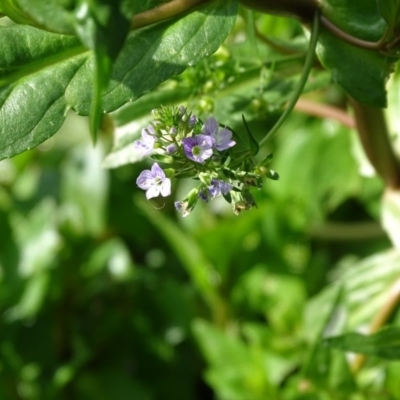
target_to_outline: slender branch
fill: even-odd
[[[263,34],[256,28],[255,29],[255,33],[257,37],[258,38],[268,46],[274,50],[278,52],[287,55],[298,54],[301,53],[297,50],[293,48],[287,47],[274,41],[274,40],[268,37]]]
[[[387,301],[385,303],[373,320],[370,327],[369,332],[371,334],[375,333],[384,326],[398,306],[400,302],[400,277],[390,289]],[[354,359],[351,368],[354,374],[356,374],[362,368],[366,361],[366,356],[362,354],[358,354]]]
[[[318,117],[324,118],[328,118],[339,121],[343,125],[351,129],[355,128],[355,121],[353,117],[348,114],[343,110],[337,107],[312,101],[306,99],[300,98],[295,106],[295,110],[300,112]]]
[[[383,44],[382,39],[376,42],[372,42],[360,39],[353,36],[342,30],[332,22],[325,17],[321,15],[321,24],[336,36],[345,41],[356,46],[364,48],[373,50],[377,50],[381,49]]]
[[[201,4],[210,1],[208,0],[173,0],[166,3],[160,5],[154,8],[135,15],[132,20],[131,25],[131,29],[136,29],[152,24],[162,21],[189,10]]]
[[[319,33],[320,21],[319,11],[316,11],[314,17],[309,46],[307,53],[303,71],[296,89],[285,110],[276,123],[263,139],[260,142],[260,147],[267,142],[280,128],[283,124],[294,108],[303,90],[306,83],[313,64],[314,59],[314,55],[317,43]]]
[[[350,98],[350,103],[353,108],[356,121],[357,130],[365,152],[369,160],[377,172],[383,179],[387,187],[394,189],[400,189],[400,164],[393,150],[386,124],[384,116],[383,109],[367,106],[360,103]]]

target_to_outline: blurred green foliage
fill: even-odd
[[[304,37],[299,23],[275,17],[259,16],[257,22],[260,32],[280,36],[280,45],[300,52],[285,57],[261,42],[246,40],[245,12],[225,45],[214,55],[135,102],[116,111],[111,117],[118,126],[113,144],[108,130],[103,131],[95,148],[89,143],[89,120],[70,114],[60,132],[36,149],[0,162],[0,399],[26,399],[249,400],[273,399],[296,400],[345,400],[399,399],[400,362],[379,358],[385,335],[377,336],[364,368],[355,377],[350,371],[351,357],[336,348],[355,349],[340,339],[347,332],[365,330],[384,303],[400,271],[400,256],[379,226],[379,206],[383,185],[376,176],[365,176],[365,160],[359,156],[359,144],[353,131],[333,120],[316,118],[296,112],[264,152],[274,151],[273,168],[280,172],[281,181],[268,183],[255,194],[258,208],[235,217],[223,201],[198,208],[185,220],[176,215],[173,202],[189,189],[189,182],[175,182],[173,196],[149,204],[133,182],[146,165],[121,162],[121,151],[136,139],[141,127],[148,123],[151,109],[157,105],[186,103],[200,116],[212,114],[238,132],[243,131],[241,113],[245,114],[253,133],[261,138],[278,117],[293,88],[303,63]],[[309,98],[342,106],[344,97],[324,73],[314,74],[308,86]],[[393,315],[391,332],[398,333],[398,315]],[[323,338],[334,336],[339,344],[331,348]],[[392,338],[391,349],[399,350],[398,341]],[[126,165],[111,171],[102,166]],[[394,78],[391,89],[398,92],[398,82]]]

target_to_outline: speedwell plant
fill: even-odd
[[[247,130],[249,141],[252,145],[249,149],[241,149],[235,150],[237,144],[233,137],[233,131],[227,127],[218,123],[214,117],[208,118],[204,123],[194,115],[188,112],[184,106],[177,107],[162,107],[153,111],[154,121],[146,128],[142,129],[140,138],[134,144],[134,151],[138,152],[141,157],[149,157],[156,161],[149,170],[144,170],[137,179],[137,185],[146,192],[147,200],[160,195],[165,197],[171,195],[171,178],[192,178],[200,182],[196,188],[191,190],[183,200],[175,202],[175,207],[185,217],[193,210],[199,199],[206,202],[222,196],[231,204],[235,214],[239,214],[243,210],[248,210],[255,206],[255,201],[250,191],[251,187],[262,188],[264,178],[278,179],[278,174],[267,167],[273,155],[268,156],[257,164],[254,158],[259,148],[246,124],[243,116],[243,121]],[[167,169],[163,170],[157,162],[169,164]]]

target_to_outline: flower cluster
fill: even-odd
[[[250,186],[262,187],[262,177],[277,179],[277,174],[265,166],[271,160],[271,156],[256,165],[250,150],[240,150],[234,153],[236,143],[233,139],[233,131],[220,124],[212,117],[208,118],[204,123],[194,115],[188,112],[184,106],[177,107],[163,107],[159,109],[153,110],[154,121],[141,131],[141,137],[134,142],[134,147],[141,157],[149,157],[156,161],[149,170],[143,170],[136,181],[138,187],[146,191],[146,198],[150,199],[160,195],[165,197],[171,195],[171,178],[193,178],[199,181],[198,187],[190,191],[182,201],[175,202],[175,208],[185,216],[189,215],[196,205],[199,199],[206,202],[222,196],[232,205],[235,214],[255,206],[255,202],[249,190]],[[158,162],[170,164],[170,168],[164,170],[159,166]]]

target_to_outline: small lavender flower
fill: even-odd
[[[193,128],[197,121],[197,117],[195,115],[191,115],[189,118],[188,123],[189,127],[192,128]]]
[[[233,185],[230,184],[220,180],[213,178],[211,182],[211,186],[209,188],[209,192],[211,196],[212,200],[213,199],[221,195],[225,195],[232,190],[233,186]]]
[[[168,154],[172,154],[176,152],[178,148],[178,147],[175,143],[171,143],[173,144],[168,145],[166,149],[168,153]]]
[[[148,199],[159,196],[160,194],[165,197],[171,194],[171,182],[169,178],[167,178],[164,172],[157,163],[154,163],[150,170],[146,170],[142,171],[136,181],[137,185],[142,189],[146,191],[146,198]]]
[[[151,125],[147,128],[142,129],[141,134],[141,139],[136,140],[134,144],[134,148],[140,152],[142,157],[150,156],[149,155],[153,152],[156,139],[155,137],[156,133],[153,127]]]
[[[186,156],[196,162],[200,163],[204,163],[204,161],[212,156],[213,152],[212,148],[213,144],[213,140],[210,136],[204,135],[199,134],[192,137],[185,138],[182,140],[185,154]]]
[[[198,196],[202,201],[207,202],[210,200],[210,193],[208,189],[206,188],[202,188],[204,189],[201,189]]]
[[[180,105],[178,109],[178,113],[181,117],[182,116],[186,113],[186,108],[182,105]]]
[[[213,145],[218,151],[222,151],[227,149],[235,145],[236,143],[235,141],[231,140],[232,136],[232,132],[228,129],[224,128],[220,130],[217,121],[211,116],[205,123],[202,129],[204,135],[211,136],[213,139]]]

